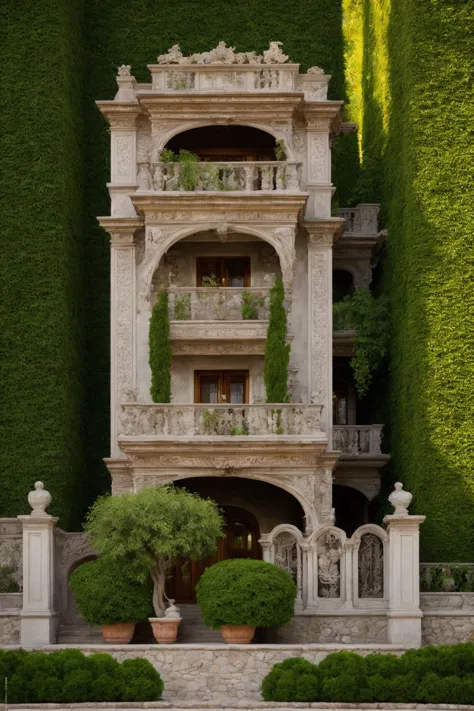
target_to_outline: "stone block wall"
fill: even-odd
[[[421,609],[423,610],[422,627],[423,644],[439,644],[465,642],[474,642],[474,593],[421,593]]]
[[[7,614],[4,612],[0,612],[0,646],[9,645],[15,645],[20,643],[20,619],[19,614]]]
[[[293,618],[289,623],[278,629],[267,631],[266,641],[281,644],[329,644],[333,643],[346,644],[362,644],[371,643],[386,644],[388,640],[387,633],[387,619],[385,614],[378,616],[368,614],[364,615],[341,615],[337,616],[319,615],[299,615]]]

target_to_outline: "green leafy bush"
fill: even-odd
[[[233,559],[218,563],[205,570],[196,587],[197,601],[202,613],[205,624],[213,629],[218,629],[224,625],[249,625],[263,627],[275,627],[280,626],[291,620],[294,614],[294,605],[297,592],[296,585],[288,572],[270,563],[249,559]]]
[[[288,382],[288,369],[290,357],[290,346],[286,343],[287,333],[287,320],[284,302],[284,289],[282,280],[277,280],[270,290],[270,298],[269,321],[265,346],[264,363],[264,379],[267,403],[283,403],[289,401]]]
[[[79,612],[88,624],[95,625],[110,624],[124,622],[139,622],[153,616],[152,595],[152,583],[150,578],[143,583],[130,580],[127,576],[122,566],[103,559],[85,563],[75,570],[71,576],[70,585],[73,591]]]
[[[18,704],[27,703],[63,703],[156,701],[160,699],[163,691],[163,680],[150,662],[144,659],[131,659],[120,663],[108,654],[94,654],[87,657],[78,650],[59,650],[50,654],[40,652],[12,651],[0,651],[0,676],[8,678],[8,699],[10,703]]]
[[[163,486],[155,488],[146,488],[137,493],[125,493],[119,496],[107,496],[99,498],[90,510],[85,526],[90,535],[95,548],[105,559],[116,563],[132,581],[146,583],[151,575],[153,582],[153,608],[157,617],[163,616],[165,611],[164,592],[166,575],[175,564],[176,558],[181,557],[197,560],[205,558],[216,549],[218,540],[223,534],[223,519],[215,503],[209,499],[204,499],[183,489],[171,486]]]
[[[352,652],[339,652],[328,655],[318,666],[300,658],[290,659],[275,665],[262,682],[262,695],[265,701],[293,702],[297,701],[310,702],[317,701],[359,703],[380,702],[401,703],[474,704],[474,642],[454,645],[429,646],[418,650],[409,650],[401,656],[375,654],[362,657]]]
[[[153,402],[164,403],[169,403],[171,396],[171,363],[172,357],[170,341],[170,331],[168,305],[168,292],[162,291],[159,295],[156,303],[153,307],[149,330],[149,361],[152,378],[150,391]]]
[[[250,292],[245,291],[242,293],[241,314],[243,320],[254,320],[258,319],[258,307],[263,307],[265,302],[264,297],[255,295]]]

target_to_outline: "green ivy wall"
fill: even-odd
[[[352,105],[361,123],[362,171],[354,198],[364,200],[382,199],[384,221],[389,230],[388,247],[383,266],[383,284],[391,300],[390,424],[391,434],[392,472],[414,495],[414,511],[427,515],[421,535],[423,561],[474,561],[474,401],[472,389],[474,380],[474,275],[472,211],[473,160],[472,147],[473,94],[468,75],[472,72],[474,3],[460,0],[344,0],[350,30],[347,47]]]
[[[116,68],[123,63],[130,64],[138,81],[148,80],[147,64],[178,41],[186,53],[208,50],[222,39],[242,50],[265,50],[270,40],[281,40],[288,55],[305,68],[317,64],[334,76],[329,89],[331,98],[345,97],[341,0],[232,0],[66,0],[5,0],[1,8],[3,90],[1,95],[4,130],[1,136],[4,174],[0,186],[3,241],[0,362],[1,390],[0,516],[13,516],[28,509],[25,497],[36,479],[42,478],[55,499],[51,512],[60,515],[63,527],[76,528],[90,502],[111,485],[101,458],[109,454],[109,246],[107,234],[98,227],[95,216],[108,214],[109,142],[107,126],[93,102],[114,97]],[[338,140],[333,180],[340,186],[339,204],[345,204],[357,169],[356,141],[354,135]]]

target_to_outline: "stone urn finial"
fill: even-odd
[[[395,483],[395,490],[389,495],[388,499],[394,508],[394,516],[409,516],[408,508],[410,505],[413,497],[411,493],[403,490],[403,485],[401,482]]]
[[[32,515],[39,516],[49,516],[46,512],[47,507],[49,506],[52,500],[51,494],[44,489],[44,484],[40,481],[35,482],[35,491],[31,491],[28,495],[28,501],[32,509]]]

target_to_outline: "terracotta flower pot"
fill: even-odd
[[[115,623],[117,624],[101,625],[104,641],[109,644],[126,644],[130,643],[133,637],[135,629],[135,623]]]
[[[149,618],[152,628],[155,640],[160,644],[171,644],[176,642],[179,625],[181,621],[181,618],[175,618],[163,617],[161,618]]]
[[[255,626],[245,625],[224,625],[220,627],[220,631],[225,641],[230,644],[248,644],[252,641],[255,631]]]

